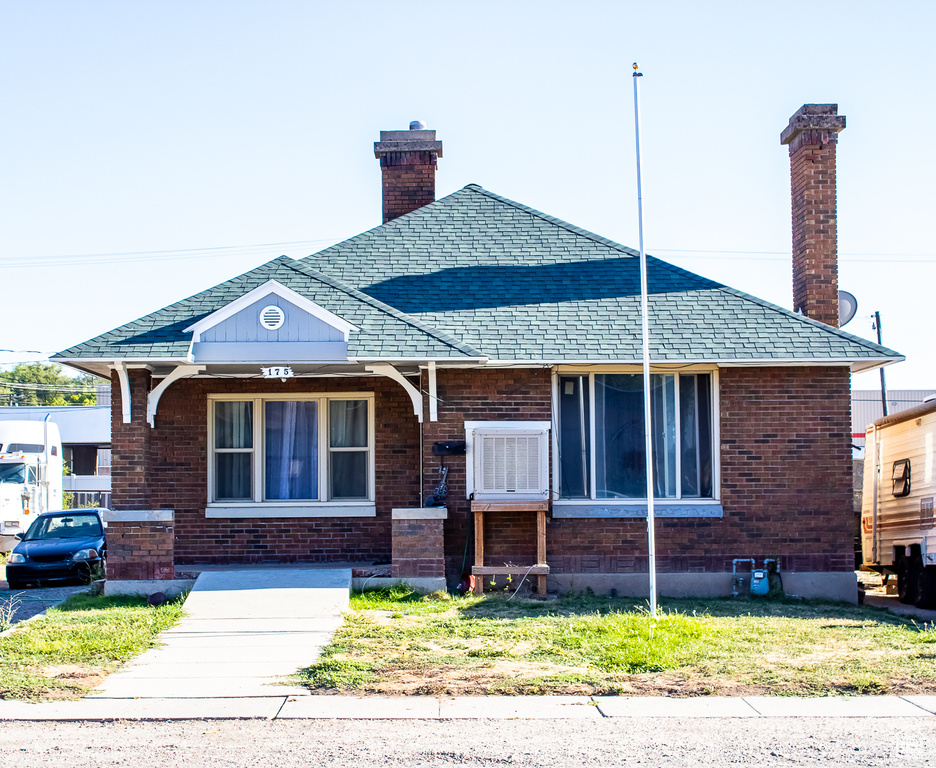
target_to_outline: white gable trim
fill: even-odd
[[[184,330],[193,333],[192,344],[199,341],[202,333],[236,314],[257,301],[269,295],[274,294],[295,305],[302,310],[340,331],[344,336],[344,341],[348,341],[350,331],[360,330],[349,322],[293,291],[275,280],[270,281],[243,295]]]

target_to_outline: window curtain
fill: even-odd
[[[368,462],[368,419],[367,400],[335,400],[330,403],[329,426],[331,489],[331,498],[336,499],[358,499],[367,498]]]
[[[644,422],[643,379],[641,374],[604,374],[595,376],[597,498],[631,498],[638,499],[646,497],[646,472]],[[675,376],[667,374],[652,374],[651,379],[651,403],[653,447],[654,493],[655,498],[668,498],[676,496],[676,421]]]
[[[251,498],[252,487],[253,409],[253,402],[219,402],[215,404],[215,447],[220,450],[215,455],[215,498],[221,500],[247,500]]]
[[[642,498],[646,495],[642,377],[638,374],[605,374],[595,376],[596,426],[596,489],[598,498]]]
[[[215,408],[215,447],[221,449],[252,449],[252,402],[217,402]]]
[[[589,407],[588,376],[569,376],[559,378],[559,438],[560,494],[561,499],[589,498],[590,493],[590,418]]]
[[[265,494],[266,500],[313,500],[318,498],[318,422],[317,403],[308,401],[268,401],[265,405]]]

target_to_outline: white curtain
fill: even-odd
[[[331,460],[331,498],[336,499],[356,499],[367,498],[368,458],[368,419],[367,400],[335,400],[330,403],[329,426],[329,437]]]
[[[313,401],[270,401],[265,404],[265,452],[266,456],[265,477],[266,500],[313,500],[318,498],[318,422],[317,403]]]

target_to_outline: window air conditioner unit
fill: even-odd
[[[548,468],[548,426],[537,422],[511,422],[499,423],[495,426],[479,426],[473,429],[469,427],[470,421],[466,426],[472,474],[468,484],[468,493],[474,493],[475,500],[547,500],[549,491]]]

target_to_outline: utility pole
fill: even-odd
[[[883,416],[888,416],[888,409],[886,395],[886,388],[884,367],[879,368],[881,384],[881,396],[883,412]],[[877,335],[877,341],[879,345],[882,345],[882,332],[880,314],[879,310],[874,312],[874,323]]]

